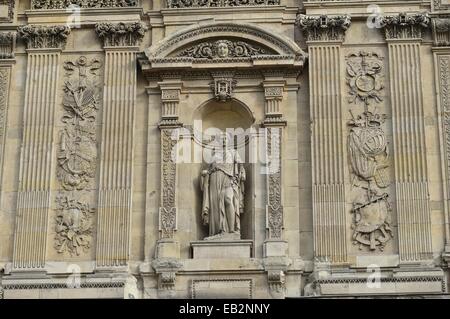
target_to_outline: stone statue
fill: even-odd
[[[209,224],[209,236],[204,240],[219,239],[240,239],[240,214],[243,213],[244,205],[244,184],[246,177],[245,170],[242,162],[236,150],[230,147],[229,137],[225,137],[222,147],[214,151],[212,161],[207,170],[203,170],[201,176],[201,188],[203,192],[202,217],[204,225]]]

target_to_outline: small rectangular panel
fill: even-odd
[[[192,280],[192,299],[252,299],[252,279],[213,279],[211,280]]]

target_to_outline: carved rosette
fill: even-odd
[[[55,248],[58,253],[68,253],[72,256],[78,256],[83,252],[88,252],[92,238],[93,224],[93,217],[95,210],[90,208],[88,204],[82,202],[82,201],[73,199],[68,196],[60,196],[56,198],[57,204],[57,214],[55,220]]]
[[[9,59],[14,58],[14,50],[16,38],[16,33],[14,32],[0,32],[0,59]]]
[[[432,21],[432,26],[434,45],[437,46],[450,46],[450,17],[446,17],[448,18],[433,18]]]
[[[65,25],[48,26],[36,25],[26,25],[18,28],[18,33],[19,37],[25,40],[27,44],[27,49],[41,49],[56,48],[63,49],[66,43],[68,37],[70,33],[70,28]]]
[[[251,44],[241,41],[221,40],[211,42],[204,42],[197,44],[182,51],[175,56],[180,57],[186,57],[211,59],[222,58],[234,58],[249,57],[259,55],[276,54],[271,50],[267,49]]]
[[[384,190],[390,185],[388,141],[382,125],[385,121],[386,115],[369,112],[370,101],[382,102],[381,92],[383,88],[383,69],[382,58],[375,54],[362,51],[347,56],[347,83],[350,88],[350,103],[362,102],[364,106],[364,112],[349,121],[350,132],[348,138],[349,156],[352,175],[353,173],[352,184],[355,196],[352,209],[353,219],[352,227],[353,231],[353,243],[359,245],[359,248],[368,247],[370,251],[383,250],[387,242],[392,238],[391,219],[391,207],[388,194]]]
[[[397,15],[383,16],[380,17],[380,24],[384,31],[385,36],[387,40],[404,39],[421,39],[423,35],[423,30],[429,27],[430,23],[430,18],[427,13],[415,14],[411,14],[401,13]]]
[[[271,6],[280,4],[280,0],[167,0],[167,8],[185,8],[208,7],[232,7],[255,6]]]
[[[267,215],[268,239],[282,239],[283,221],[283,210],[281,192],[281,148],[282,128],[278,127],[266,127],[267,149],[267,154],[268,158],[267,167],[267,188],[268,194]]]
[[[147,29],[147,27],[142,22],[124,23],[121,22],[116,24],[110,23],[102,23],[96,24],[95,28],[98,35],[100,39],[102,39],[105,47],[135,46],[138,46],[143,38]]]
[[[307,41],[344,41],[345,35],[346,30],[350,27],[351,23],[351,19],[349,15],[331,16],[324,15],[318,16],[309,16],[301,14],[297,17],[296,24],[303,30],[307,37]]]
[[[173,151],[178,139],[176,129],[161,128],[162,159],[161,166],[161,174],[162,178],[161,183],[161,201],[159,226],[160,230],[161,238],[173,238],[174,231],[176,230],[177,219],[176,210],[176,163],[175,154]]]
[[[63,65],[67,73],[67,79],[64,84],[64,96],[63,101],[64,113],[61,120],[64,124],[64,128],[60,133],[60,142],[58,156],[57,177],[60,182],[63,189],[67,191],[84,190],[89,187],[95,176],[97,156],[96,135],[96,118],[99,107],[100,96],[97,71],[101,67],[101,63],[95,59],[89,61],[83,56],[74,62],[67,62]]]
[[[55,9],[78,8],[115,8],[134,7],[138,6],[138,0],[32,0],[31,5],[32,9]]]

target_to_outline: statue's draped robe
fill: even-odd
[[[213,162],[210,165],[207,175],[203,177],[202,187],[203,189],[203,201],[202,212],[209,214],[209,234],[210,236],[222,233],[240,232],[240,214],[243,210],[243,200],[245,173],[243,165],[237,152],[233,150],[227,150],[224,157],[222,152],[215,153]],[[232,216],[226,214],[226,198],[232,203],[233,212]]]

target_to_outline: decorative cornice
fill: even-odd
[[[167,8],[187,8],[210,7],[233,7],[256,6],[274,6],[280,4],[280,0],[167,0]]]
[[[433,41],[435,46],[450,46],[450,17],[445,17],[447,18],[434,18],[432,19],[432,23]]]
[[[138,0],[32,0],[31,8],[35,10],[44,9],[54,9],[77,8],[113,8],[132,7],[136,7],[139,5]]]
[[[428,13],[409,14],[405,13],[401,13],[397,15],[381,16],[379,21],[382,28],[383,28],[386,40],[409,39],[421,39],[423,36],[423,29],[428,28],[430,24],[430,18]]]
[[[135,46],[139,45],[147,30],[147,28],[142,22],[124,23],[121,22],[116,24],[110,23],[100,23],[96,24],[95,29],[99,38],[103,40],[105,48],[106,47]]]
[[[309,16],[301,14],[297,17],[296,24],[305,32],[308,41],[344,41],[345,35],[346,30],[350,27],[351,23],[351,18],[349,15],[329,16],[325,15],[317,16]]]
[[[48,26],[34,25],[26,25],[18,28],[18,33],[20,38],[24,39],[27,43],[27,49],[39,49],[56,48],[63,49],[66,43],[67,38],[70,33],[70,28],[65,25]]]
[[[9,59],[14,58],[14,50],[16,38],[16,33],[14,32],[0,32],[0,59]]]

